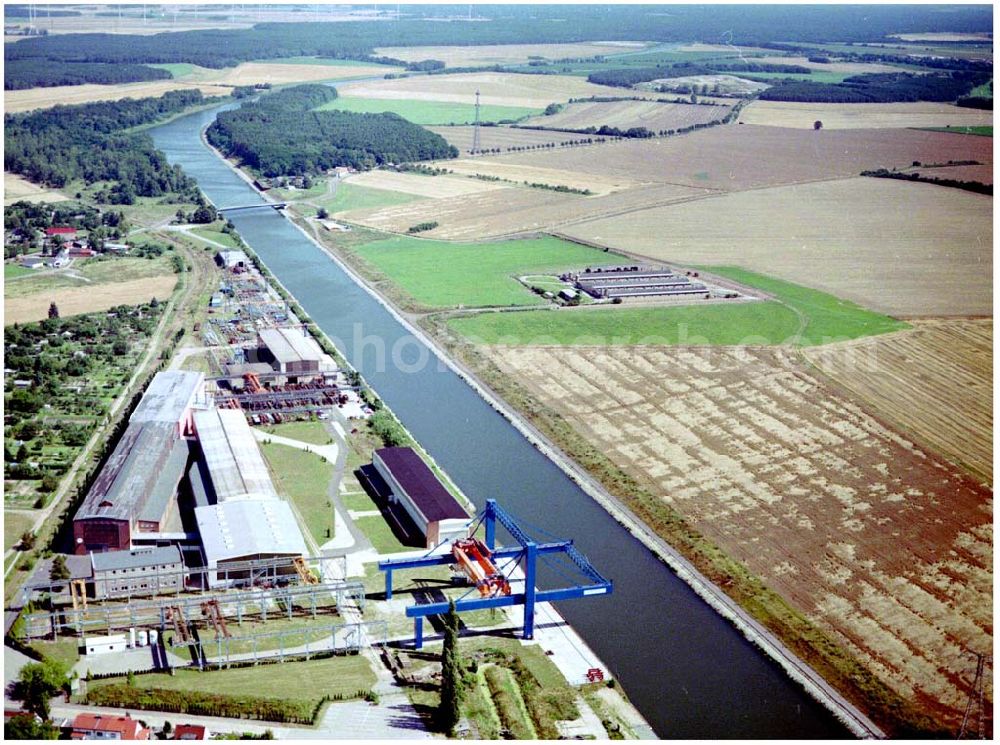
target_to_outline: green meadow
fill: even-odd
[[[321,106],[320,110],[341,110],[359,113],[379,113],[388,112],[395,113],[417,125],[451,125],[472,124],[475,119],[475,106],[471,104],[404,99],[399,100],[346,97],[340,97]],[[480,120],[486,122],[497,122],[503,120],[515,120],[541,113],[541,109],[492,105],[486,104],[481,106]]]

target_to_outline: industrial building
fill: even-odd
[[[95,599],[103,599],[136,596],[183,590],[183,565],[180,551],[176,545],[90,554]]]
[[[258,346],[254,361],[269,363],[274,371],[287,377],[287,382],[297,382],[299,378],[317,376],[324,372],[336,371],[336,365],[330,356],[326,354],[304,327],[277,327],[263,329],[258,332]]]
[[[389,494],[384,494],[391,504],[397,504],[403,508],[424,537],[427,548],[431,548],[444,541],[464,537],[471,517],[466,510],[441,482],[421,457],[411,447],[389,447],[374,451],[372,461],[374,468],[384,481]]]
[[[195,513],[207,567],[211,570],[209,574],[209,586],[214,587],[224,583],[218,573],[228,565],[258,559],[308,556],[308,551],[301,531],[289,504],[281,498],[257,498],[230,499],[224,503],[195,507]],[[244,579],[238,571],[229,571],[225,577],[230,580]],[[294,574],[296,570],[289,564],[284,573]]]
[[[205,468],[202,478],[208,502],[224,502],[232,498],[259,497],[276,498],[277,494],[265,462],[245,416],[239,409],[210,409],[196,412],[194,416],[195,428]]]
[[[632,266],[628,267],[588,267],[583,273],[562,275],[563,281],[572,281],[575,287],[597,299],[610,299],[632,297],[709,295],[710,289],[700,282],[694,282],[687,276],[678,274],[668,269],[651,267]]]
[[[129,549],[137,542],[154,543],[182,534],[181,523],[174,497],[188,464],[192,445],[185,437],[193,433],[193,409],[203,405],[203,375],[197,372],[167,371],[156,375],[129,420],[129,424],[111,455],[89,491],[74,518],[75,554]]]
[[[225,269],[236,269],[245,270],[250,267],[251,263],[249,258],[245,252],[241,250],[224,250],[218,252],[215,257],[216,264]]]

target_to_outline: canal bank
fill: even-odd
[[[232,215],[241,235],[309,314],[335,342],[427,450],[478,505],[493,497],[517,516],[562,537],[570,537],[616,584],[614,596],[560,605],[559,610],[608,666],[661,736],[709,738],[742,737],[846,737],[848,730],[695,593],[577,484],[496,411],[421,339],[285,218],[271,209]],[[203,145],[199,134],[215,115],[206,111],[150,131],[161,150],[198,180],[203,192],[219,206],[264,202],[254,191]],[[542,576],[540,586],[553,580]]]

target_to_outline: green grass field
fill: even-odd
[[[993,87],[992,80],[988,82],[976,87],[970,91],[969,95],[973,97],[993,98]]]
[[[354,251],[394,281],[418,303],[431,307],[458,307],[534,305],[545,302],[541,297],[532,293],[517,281],[516,276],[539,273],[557,273],[563,270],[578,269],[591,264],[614,262],[620,256],[552,237],[476,244],[417,239],[404,236],[398,236],[356,247]]]
[[[321,545],[333,536],[333,517],[328,494],[329,485],[333,474],[333,465],[322,460],[320,456],[290,447],[271,443],[261,443],[261,450],[271,469],[279,493],[286,495],[294,502],[314,539]]]
[[[833,84],[841,83],[845,79],[853,76],[857,73],[848,73],[821,71],[815,71],[811,74],[803,73],[768,72],[724,72],[728,74],[747,79],[768,82],[779,79],[788,79],[811,82]]]
[[[4,265],[4,279],[7,280],[23,276],[34,274],[37,270],[29,269],[18,264],[6,263]]]
[[[318,445],[326,445],[334,442],[321,421],[296,421],[267,426],[263,429],[269,433]]]
[[[390,112],[395,113],[412,122],[421,125],[472,124],[475,119],[475,106],[471,104],[404,99],[400,100],[341,97],[321,106],[319,110],[329,110],[334,109],[362,113],[373,113]],[[482,122],[498,122],[502,120],[516,120],[541,113],[541,109],[490,105],[482,105],[480,115]]]
[[[229,248],[236,249],[241,247],[231,235],[212,228],[204,227],[191,228],[191,232],[195,235],[225,246]]]
[[[960,126],[958,127],[940,127],[920,128],[930,131],[992,137],[993,135],[993,126]]]
[[[418,547],[403,545],[396,537],[383,517],[379,515],[360,518],[355,521],[355,525],[368,537],[376,551],[380,554],[387,554],[413,550]]]
[[[318,205],[327,209],[331,214],[358,209],[372,209],[397,205],[413,201],[421,198],[414,195],[382,189],[376,189],[348,183],[339,183],[333,196],[312,200]]]
[[[367,659],[362,655],[331,657],[327,659],[205,672],[183,669],[176,670],[173,675],[159,673],[135,676],[135,685],[140,688],[153,688],[278,699],[297,702],[316,702],[324,694],[349,696],[361,690],[370,688],[377,681]],[[90,687],[120,683],[120,679],[91,681]]]
[[[774,300],[748,303],[689,305],[674,307],[576,309],[553,311],[544,310],[509,313],[485,313],[449,320],[450,327],[478,343],[512,345],[627,345],[650,344],[675,345],[729,345],[793,343],[807,346],[878,334],[905,328],[906,324],[822,292],[732,267],[714,267],[705,269],[773,294]]]
[[[205,69],[190,63],[150,63],[145,66],[166,70],[169,72],[174,79],[179,79],[192,76],[196,71],[200,71]]]
[[[16,543],[20,540],[20,536],[26,531],[30,529],[34,521],[31,516],[21,513],[9,512],[5,511],[3,524],[4,540],[4,552],[8,550]]]

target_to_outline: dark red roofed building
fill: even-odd
[[[174,729],[173,740],[202,740],[206,739],[206,727],[201,725],[183,724],[179,724]]]
[[[73,721],[71,739],[77,740],[106,739],[127,740],[150,740],[150,730],[145,728],[137,721],[128,716],[112,716],[90,713],[80,713]]]
[[[50,227],[45,230],[46,237],[50,238],[57,235],[62,237],[67,240],[72,240],[76,238],[77,234],[77,229],[72,227]]]
[[[466,537],[468,524],[471,518],[466,510],[437,477],[428,465],[411,447],[389,447],[373,451],[373,465],[388,487],[390,501],[403,507],[425,538],[426,548],[431,548],[445,541]]]

